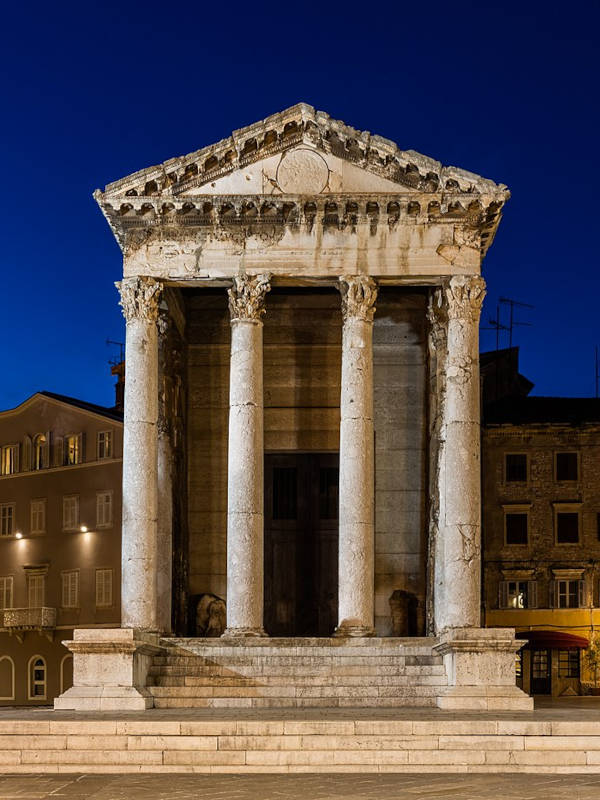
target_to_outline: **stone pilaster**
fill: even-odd
[[[151,277],[127,278],[117,284],[121,295],[120,301],[126,321],[126,376],[124,422],[123,465],[122,572],[122,627],[150,631],[158,631],[157,602],[158,438],[157,433],[158,411],[158,347],[157,330],[158,308],[162,285]]]
[[[261,274],[256,276],[240,275],[234,279],[232,288],[228,291],[232,330],[231,341],[228,461],[227,595],[227,627],[224,636],[264,636],[263,623],[264,589],[264,440],[263,399],[263,316],[265,295],[270,290],[269,275]]]
[[[373,415],[373,362],[372,333],[377,287],[371,278],[364,276],[344,276],[339,279],[342,298],[343,330],[340,417],[339,549],[339,614],[335,636],[370,636],[374,634],[374,438]]]

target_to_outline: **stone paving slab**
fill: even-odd
[[[566,776],[518,775],[470,775],[466,776],[437,774],[421,775],[313,775],[207,776],[201,775],[127,776],[83,775],[43,776],[34,775],[0,776],[0,800],[199,800],[304,800],[308,797],[314,800],[417,800],[486,800],[494,796],[508,800],[593,800],[600,796],[600,776],[571,775]]]

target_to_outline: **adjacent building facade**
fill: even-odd
[[[28,705],[47,704],[72,684],[73,656],[61,643],[78,627],[113,627],[120,623],[120,550],[122,446],[122,413],[49,392],[38,392],[16,408],[0,413],[0,705]]]
[[[530,694],[560,695],[586,693],[600,676],[600,662],[595,673],[587,658],[588,644],[594,641],[600,620],[599,578],[600,574],[600,401],[595,399],[532,397],[514,393],[515,382],[510,393],[486,403],[482,438],[484,586],[483,602],[486,625],[516,627],[518,637],[527,640],[517,660],[518,683]]]

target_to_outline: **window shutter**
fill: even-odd
[[[500,581],[499,586],[499,608],[508,608],[508,581]]]
[[[557,585],[557,581],[551,580],[549,583],[549,608],[558,608],[558,600],[557,591],[558,593]]]
[[[53,448],[53,466],[57,467],[64,465],[64,444],[63,437],[55,437]]]
[[[51,431],[47,431],[45,435],[45,442],[42,448],[42,467],[47,469],[50,465],[50,453]]]
[[[79,440],[79,458],[78,463],[83,463],[85,460],[85,453],[86,437],[85,432],[79,434],[78,438]]]
[[[19,458],[21,446],[20,444],[17,444],[14,449],[14,472],[17,473],[19,472],[19,464],[20,458]]]
[[[537,593],[537,581],[533,580],[528,582],[528,608],[538,608]]]
[[[578,604],[579,608],[583,608],[587,605],[586,600],[587,600],[586,595],[586,580],[578,580]]]
[[[30,471],[32,467],[32,441],[31,436],[25,435],[23,442],[23,446],[22,450],[23,454],[23,458],[22,471]]]

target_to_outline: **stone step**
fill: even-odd
[[[421,697],[436,696],[440,690],[440,685],[420,686],[347,686],[333,685],[329,686],[261,685],[249,686],[149,686],[148,691],[155,697],[190,698],[217,697],[234,699],[248,697],[301,697],[308,698],[331,697],[344,697],[360,699],[383,697],[392,697],[399,700],[406,697]]]
[[[212,708],[216,709],[231,708],[301,708],[305,709],[353,707],[360,708],[394,708],[417,707],[436,707],[435,696],[430,698],[420,696],[399,698],[391,697],[372,697],[368,698],[354,697],[313,697],[309,698],[289,697],[260,697],[238,698],[216,697],[154,697],[155,708]]]
[[[381,676],[376,674],[363,676],[352,676],[324,675],[312,676],[299,674],[292,677],[272,675],[250,676],[233,675],[221,676],[212,675],[198,676],[188,674],[174,675],[153,674],[149,676],[151,684],[157,686],[264,686],[288,686],[292,684],[296,686],[360,686],[369,687],[374,685],[385,686],[421,686],[430,685],[441,686],[447,684],[447,679],[445,675],[400,676]]]
[[[287,657],[381,657],[430,657],[435,656],[431,648],[416,648],[400,647],[396,648],[366,647],[361,648],[343,647],[265,647],[259,648],[249,645],[243,648],[239,647],[233,648],[223,646],[210,648],[203,645],[188,645],[166,648],[168,654],[186,657],[200,656],[208,658],[227,657],[231,658],[252,656],[265,658],[274,656]]]
[[[395,718],[388,712],[378,718],[376,708],[384,708],[385,698],[381,698],[368,710],[349,708],[342,697],[336,708],[324,718],[315,719],[314,714],[303,717],[300,712],[269,711],[266,720],[254,715],[197,711],[197,715],[170,713],[165,717],[150,711],[136,716],[101,714],[69,719],[62,714],[37,709],[25,718],[22,709],[13,718],[4,714],[0,728],[0,774],[35,773],[169,773],[348,772],[409,772],[537,773],[600,773],[600,719],[596,713],[579,721],[562,709],[558,715],[531,713],[524,715],[491,714],[459,716],[420,707]],[[249,699],[248,708],[275,708],[265,704],[265,698]],[[297,698],[295,709],[302,708],[302,698]]]
[[[429,650],[439,642],[435,637],[366,637],[348,638],[326,637],[271,637],[241,638],[163,637],[160,643],[167,647],[182,646],[186,648],[195,647],[218,649],[224,647],[231,649],[245,649],[252,647],[257,649],[274,648],[278,649],[287,647],[295,649],[313,647],[347,649],[378,648],[382,649],[397,648]]]
[[[373,666],[357,666],[337,667],[334,672],[330,667],[306,667],[300,668],[284,666],[271,666],[259,667],[249,666],[234,668],[218,665],[186,666],[156,665],[150,668],[149,672],[150,676],[177,677],[185,676],[202,677],[241,677],[249,679],[267,677],[278,677],[282,678],[299,677],[330,677],[334,675],[337,679],[350,677],[374,679],[378,677],[405,677],[416,680],[423,676],[445,676],[445,670],[442,665],[436,666],[413,667]]]
[[[408,665],[405,658],[401,656],[379,656],[375,658],[368,656],[334,656],[329,654],[321,656],[286,656],[280,655],[266,656],[257,656],[250,654],[231,656],[184,656],[180,655],[158,656],[152,662],[156,665],[164,664],[173,666],[180,665],[205,665],[209,666],[213,664],[239,666],[275,665],[288,666],[300,665],[305,666],[366,666],[375,664],[383,666],[398,666],[403,667]],[[423,666],[438,665],[442,664],[442,659],[424,663]]]

